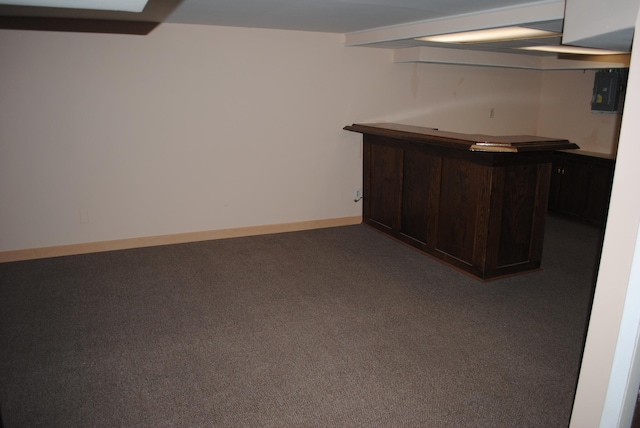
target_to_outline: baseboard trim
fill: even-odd
[[[278,224],[205,231],[125,239],[85,243],[0,252],[0,263],[73,255],[137,248],[221,239],[299,231],[353,225],[362,223],[362,216],[337,218]]]

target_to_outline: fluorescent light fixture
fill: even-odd
[[[504,27],[464,32],[445,34],[416,38],[416,40],[446,43],[479,43],[517,40],[550,37],[557,37],[561,35],[560,33],[523,27],[513,26],[511,27]]]
[[[538,46],[522,47],[518,49],[537,51],[556,53],[570,54],[589,55],[608,55],[627,54],[627,52],[616,51],[579,47],[562,45],[558,46]]]
[[[100,10],[120,11],[131,12],[142,12],[148,0],[0,0],[0,3],[6,5],[29,6],[44,7],[65,8]]]

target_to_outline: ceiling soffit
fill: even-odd
[[[416,40],[417,37],[509,26],[520,26],[563,33],[564,1],[555,1],[493,10],[482,13],[462,15],[445,19],[430,20],[401,25],[349,33],[345,35],[345,46],[355,46],[394,49],[394,61],[399,63],[408,62],[419,62],[546,70],[602,68],[621,68],[629,66],[629,55],[608,56],[603,58],[559,55],[547,52],[525,51],[518,48],[530,46],[556,46],[562,44],[562,36],[556,37],[486,43],[460,44],[431,42]]]

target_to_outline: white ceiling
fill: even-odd
[[[0,28],[73,31],[120,32],[124,23],[130,27],[137,24],[142,28],[141,34],[147,34],[153,27],[145,24],[172,23],[261,28],[351,34],[421,23],[489,13],[508,14],[512,11],[544,8],[554,10],[552,16],[537,16],[534,12],[535,24],[545,20],[554,20],[553,30],[561,30],[564,11],[564,0],[329,0],[150,0],[142,13],[84,9],[26,6],[13,5],[14,0],[0,0]],[[403,37],[395,37],[374,41],[375,47],[392,48],[417,46],[412,37],[406,37],[404,42],[398,43]],[[517,24],[527,23],[532,14],[524,12],[525,21],[517,17]],[[514,22],[488,22],[494,26],[510,25]],[[488,21],[480,18],[479,23],[486,26]],[[369,46],[373,43],[358,42]],[[421,33],[415,36],[424,36],[429,34]],[[429,46],[418,42],[422,46]]]
[[[118,32],[147,35],[159,23],[193,24],[337,33],[345,34],[345,46],[361,46],[394,49],[399,62],[440,62],[465,63],[464,59],[448,58],[453,50],[460,57],[467,51],[475,51],[479,54],[491,53],[487,62],[482,58],[472,61],[476,64],[498,66],[513,62],[514,57],[539,58],[557,57],[555,54],[521,50],[517,48],[534,44],[557,45],[561,43],[561,37],[510,42],[457,45],[418,41],[417,37],[479,29],[516,25],[562,32],[564,22],[565,0],[287,0],[150,0],[142,13],[136,13],[6,5],[0,0],[0,28],[67,31]],[[510,64],[517,67],[540,68],[541,64]],[[594,64],[612,68],[613,64]]]
[[[347,33],[421,21],[482,12],[487,10],[518,6],[533,3],[548,3],[548,1],[534,2],[523,0],[184,0],[164,22],[177,23],[264,28],[339,33]]]

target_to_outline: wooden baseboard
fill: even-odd
[[[76,244],[0,252],[0,263],[73,255],[164,245],[251,236],[308,230],[351,225],[363,223],[361,216],[339,218],[257,226],[207,231],[155,236]]]

